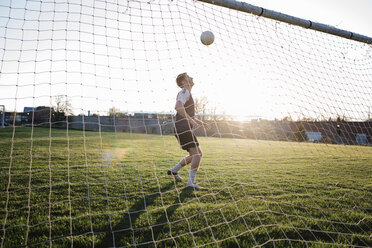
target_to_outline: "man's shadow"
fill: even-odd
[[[163,233],[169,232],[170,224],[168,220],[174,213],[184,202],[186,198],[193,196],[193,187],[182,187],[182,189],[178,190],[178,196],[174,200],[173,204],[170,204],[156,220],[154,226],[136,226],[136,223],[139,217],[145,212],[144,208],[155,204],[156,200],[160,197],[160,194],[155,194],[147,196],[146,195],[142,198],[136,201],[125,214],[120,222],[112,227],[112,233],[109,229],[104,233],[104,237],[96,245],[96,247],[113,247],[127,245],[136,245],[135,237],[139,230],[151,230],[146,233],[151,236],[146,238],[146,242],[150,243],[157,240],[159,236]],[[166,192],[176,188],[175,180],[165,186],[161,188],[161,192]],[[122,244],[122,240],[126,240],[124,245]],[[176,244],[172,241],[174,246]]]
[[[184,203],[186,198],[189,198],[193,196],[194,189],[191,187],[183,187],[180,191],[179,195],[176,198],[173,203],[168,206],[160,217],[156,220],[156,224],[159,224],[153,228],[154,232],[154,240],[157,241],[159,237],[162,233],[170,233],[171,225],[170,227],[172,221],[170,217],[171,217],[178,208]],[[171,240],[169,245],[174,246],[178,246],[176,245],[174,240]]]

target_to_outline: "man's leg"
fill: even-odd
[[[173,172],[177,172],[183,167],[190,163],[191,163],[192,159],[192,158],[191,154],[190,156],[185,157],[180,160],[171,170]]]
[[[181,181],[183,180],[181,176],[178,175],[178,171],[183,167],[190,163],[192,160],[192,156],[187,156],[180,160],[172,169],[168,170],[167,174],[174,177],[176,180]]]
[[[193,147],[189,149],[190,156],[192,157],[191,162],[191,166],[189,174],[189,177],[188,181],[187,186],[192,186],[196,188],[201,188],[201,187],[195,184],[195,180],[196,174],[200,166],[200,163],[203,155],[201,150],[200,147],[196,146],[198,147]]]

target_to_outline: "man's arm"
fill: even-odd
[[[181,101],[177,101],[175,107],[175,109],[179,115],[180,114],[183,117],[187,119],[192,127],[192,128],[196,128],[198,127],[198,123],[192,118],[188,115],[186,111],[182,102]]]

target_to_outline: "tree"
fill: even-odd
[[[54,113],[55,120],[58,121],[64,120],[66,116],[72,115],[72,106],[70,100],[66,97],[68,96],[61,95],[59,95],[55,97],[55,103],[54,108],[53,106],[55,112]]]
[[[336,119],[337,122],[344,122],[348,121],[347,117],[345,117],[345,115],[340,116],[339,114]]]
[[[109,116],[113,116],[117,117],[121,114],[119,112],[120,110],[119,109],[115,107],[111,107],[110,109],[109,107],[109,114],[108,112]]]
[[[220,114],[217,114],[217,109],[218,109],[220,108],[216,105],[215,105],[210,109],[211,119],[211,120],[216,121],[224,121],[228,119],[227,115],[225,111],[220,112]]]
[[[287,116],[283,117],[282,121],[287,122],[291,122],[294,120],[290,117],[292,116]]]
[[[302,124],[300,123],[296,123],[296,126],[297,130],[298,131],[294,132],[293,138],[294,136],[294,141],[303,142],[308,141],[308,137],[304,128]]]
[[[208,98],[204,96],[203,96],[199,98],[195,98],[194,103],[195,109],[195,113],[196,115],[200,115],[202,120],[204,121],[205,120],[205,116],[207,113],[208,112],[207,107],[209,103]]]
[[[226,119],[226,115],[223,111],[220,115],[217,114],[217,110],[218,108],[216,104],[215,103],[212,107],[207,97],[203,96],[202,97],[196,98],[194,99],[195,113],[197,115],[199,115],[201,120],[204,121],[205,121],[208,116],[209,121],[210,120],[214,120],[215,121],[220,120],[224,120]]]
[[[109,116],[114,117],[128,117],[129,115],[129,113],[119,111],[121,110],[115,107],[113,107],[109,109],[108,114]]]

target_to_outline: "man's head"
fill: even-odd
[[[193,78],[187,75],[187,73],[182,73],[178,75],[176,79],[177,85],[181,88],[190,88],[190,89],[192,88],[194,84],[193,82]]]

